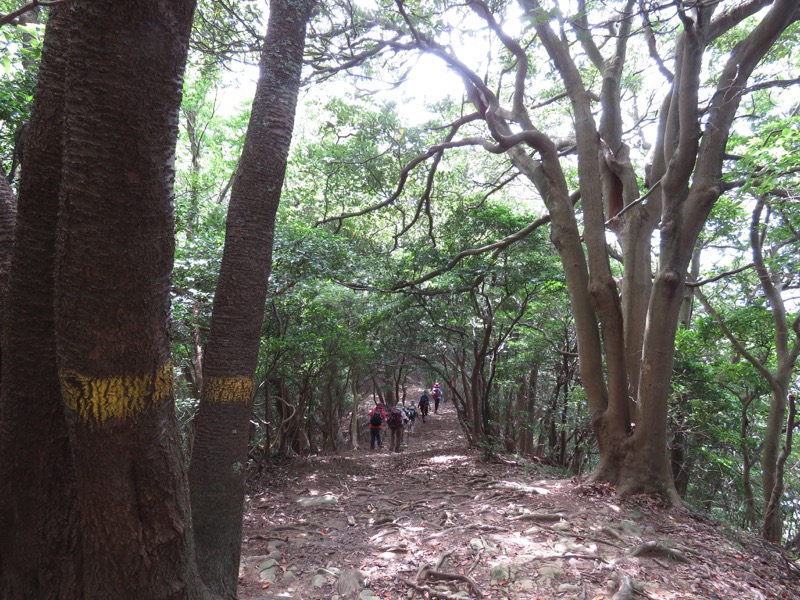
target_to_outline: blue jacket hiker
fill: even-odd
[[[427,391],[424,391],[418,403],[418,407],[419,407],[423,422],[425,422],[429,409],[430,399],[428,395],[427,396]]]

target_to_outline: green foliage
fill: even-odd
[[[6,173],[10,171],[14,157],[16,137],[22,126],[29,118],[33,97],[44,32],[44,25],[31,23],[18,25],[7,25],[0,28],[0,46],[2,46],[0,69],[0,164]]]
[[[234,2],[227,0],[200,0],[197,5],[190,45],[191,49],[204,65],[227,66],[236,61],[253,63],[257,62],[266,29],[262,23],[263,19],[262,11],[263,3],[258,0],[241,0]]]
[[[259,424],[278,433],[282,417],[272,385],[279,380],[288,404],[306,402],[306,427],[323,427],[318,416],[331,389],[348,388],[355,372],[361,385],[387,387],[400,372],[450,377],[458,394],[485,399],[488,427],[476,439],[489,452],[501,451],[500,440],[532,431],[541,460],[576,473],[591,466],[597,455],[577,367],[574,327],[562,269],[544,228],[501,248],[492,245],[517,233],[542,214],[541,202],[530,185],[519,183],[506,155],[487,152],[478,144],[435,153],[429,149],[444,139],[450,124],[474,109],[463,89],[423,105],[423,90],[399,86],[414,77],[414,62],[457,55],[507,106],[517,58],[491,34],[472,6],[426,0],[406,9],[415,34],[396,10],[333,2],[319,7],[309,35],[309,79],[318,82],[298,124],[279,212],[259,366]],[[198,51],[185,88],[176,190],[178,225],[174,305],[177,363],[191,365],[194,334],[207,326],[224,234],[226,196],[247,125],[248,113],[213,101],[226,71],[259,43],[256,3],[248,2],[235,8],[222,3],[201,4],[192,48]],[[768,396],[762,377],[722,339],[718,325],[698,308],[689,329],[678,332],[669,427],[675,442],[682,438],[691,475],[685,498],[696,507],[724,503],[731,522],[744,523],[742,453],[758,456]],[[772,270],[790,280],[797,271],[796,233],[800,228],[800,216],[791,199],[797,186],[798,123],[780,88],[766,83],[797,67],[793,43],[787,38],[775,46],[743,104],[743,117],[734,126],[724,175],[732,190],[717,202],[701,239],[704,279],[751,262],[747,241],[752,199],[781,188],[785,198],[771,198],[765,238],[773,243],[766,258]],[[580,36],[555,6],[519,20],[512,4],[490,2],[498,22],[504,19],[530,58],[525,105],[536,105],[532,124],[568,146],[574,137],[573,115],[560,77],[533,34],[533,19],[557,20],[568,45],[580,48]],[[744,270],[703,289],[741,343],[771,367],[775,346],[768,305],[751,270]],[[658,119],[652,55],[644,45],[632,44],[623,74],[625,140],[642,175],[650,126]],[[753,26],[746,21],[713,42],[704,76],[713,82],[731,49]],[[533,420],[518,419],[517,395],[535,365],[538,376]],[[681,28],[651,13],[655,47],[667,57]],[[576,65],[590,94],[599,95],[603,79],[587,54],[576,52]],[[589,4],[586,15],[589,29],[606,28],[612,15],[603,4]],[[455,139],[491,137],[484,121],[464,124]],[[567,151],[562,163],[569,189],[578,189],[577,163]],[[433,40],[425,57],[407,51],[418,39]],[[375,60],[365,55],[384,46],[392,49]],[[349,396],[341,396],[335,415],[349,406]],[[342,76],[339,66],[349,62],[351,77]]]
[[[175,362],[181,372],[193,373],[195,357],[195,335],[198,331],[202,341],[209,326],[214,294],[224,243],[228,195],[243,141],[249,114],[245,111],[221,114],[216,90],[220,83],[218,70],[206,67],[202,69],[190,69],[185,79],[179,136],[176,152],[175,205],[176,221],[176,241],[172,311]],[[177,395],[182,398],[183,390]]]

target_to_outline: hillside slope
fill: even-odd
[[[646,500],[621,503],[607,487],[582,485],[580,481],[548,478],[522,463],[485,463],[477,452],[467,450],[452,405],[444,404],[439,413],[419,425],[400,453],[365,449],[334,455],[295,459],[253,475],[246,514],[240,585],[240,599],[368,599],[439,598],[624,600],[629,598],[661,600],[694,599],[800,599],[800,569],[775,548],[750,535],[734,531],[685,511],[668,510]]]

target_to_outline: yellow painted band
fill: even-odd
[[[63,400],[66,406],[75,413],[85,422],[103,425],[110,419],[126,420],[133,418],[150,407],[168,398],[172,393],[172,365],[169,361],[152,373],[140,376],[125,375],[103,378],[98,378],[82,374],[72,370],[62,370],[59,374]]]
[[[204,379],[203,386],[203,398],[209,402],[218,403],[248,403],[253,399],[255,387],[253,378],[247,377],[210,377]]]

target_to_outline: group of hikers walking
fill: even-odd
[[[427,390],[423,391],[416,405],[408,406],[397,404],[389,410],[388,415],[384,405],[380,402],[369,414],[370,444],[370,450],[383,447],[382,434],[383,426],[385,423],[390,433],[389,451],[400,452],[404,432],[414,435],[416,428],[416,420],[419,413],[424,424],[429,413],[431,395],[434,401],[434,414],[438,414],[439,405],[442,398],[442,391],[438,382],[433,385],[430,397]]]

